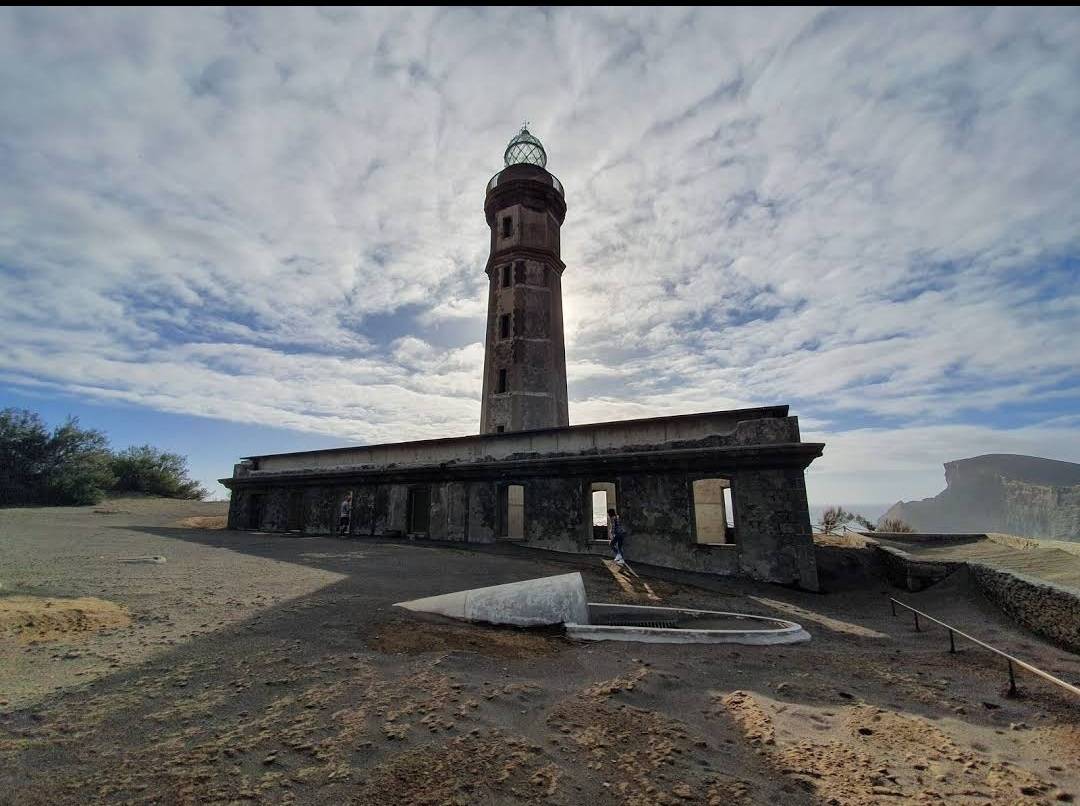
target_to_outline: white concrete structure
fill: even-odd
[[[432,613],[462,620],[517,626],[533,626],[588,622],[589,613],[583,580],[579,572],[450,593],[402,603],[394,605],[416,612]]]

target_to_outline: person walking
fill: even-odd
[[[626,536],[626,532],[618,515],[615,509],[611,508],[608,511],[608,533],[609,541],[615,556],[614,559],[617,565],[625,565],[623,554],[623,542]]]
[[[338,529],[339,535],[348,535],[351,518],[352,494],[351,492],[346,495],[341,504]]]

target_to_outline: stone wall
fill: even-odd
[[[591,489],[594,481],[614,482],[619,511],[628,532],[624,550],[628,559],[656,566],[721,575],[745,575],[768,581],[818,588],[811,535],[800,471],[748,470],[731,476],[735,524],[733,543],[706,545],[697,541],[693,495],[694,473],[626,473],[591,477],[521,475],[485,480],[448,480],[434,483],[326,484],[247,486],[234,490],[230,506],[230,527],[250,529],[253,501],[258,500],[259,530],[283,532],[289,528],[289,501],[298,495],[302,502],[301,532],[308,534],[336,533],[341,500],[351,491],[354,505],[349,532],[355,536],[403,536],[409,533],[409,490],[425,488],[429,495],[428,529],[419,536],[448,541],[490,542],[507,537],[500,534],[499,506],[509,484],[524,486],[524,538],[513,541],[534,548],[570,553],[610,555],[606,540],[596,541],[593,536]]]
[[[1045,581],[1035,579],[1013,572],[996,569],[972,562],[969,567],[973,580],[984,595],[1026,628],[1073,652],[1080,653],[1080,593]]]
[[[880,557],[887,578],[891,584],[913,592],[921,591],[942,580],[962,565],[960,562],[920,561],[905,552],[886,546],[873,544]]]

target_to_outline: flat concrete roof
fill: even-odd
[[[406,446],[420,447],[461,443],[482,439],[519,438],[522,434],[537,435],[572,432],[604,428],[667,423],[686,422],[711,418],[720,415],[736,419],[745,420],[788,417],[789,405],[784,405],[704,412],[688,414],[599,422],[562,427],[438,438],[367,445],[355,445],[338,448],[246,456],[240,458],[253,460],[278,457],[328,454],[365,449],[379,449]]]

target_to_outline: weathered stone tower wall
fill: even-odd
[[[556,178],[536,164],[512,164],[497,174],[489,182],[484,209],[491,232],[491,247],[486,269],[489,280],[488,310],[481,424],[481,433],[508,432],[565,426],[569,425],[561,288],[561,277],[565,266],[560,258],[560,230],[566,211],[562,187]]]

